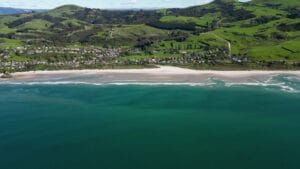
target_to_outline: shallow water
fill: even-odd
[[[2,169],[41,169],[88,168],[129,169],[136,168],[171,169],[180,168],[247,169],[296,169],[300,168],[300,93],[300,81],[297,77],[289,76],[277,76],[264,81],[255,81],[244,83],[225,82],[217,79],[211,79],[205,83],[185,84],[129,83],[92,83],[84,81],[73,81],[10,83],[0,84],[0,163]]]

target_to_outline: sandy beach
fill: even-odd
[[[231,81],[245,81],[250,79],[265,80],[271,76],[280,75],[287,75],[300,76],[300,71],[264,71],[260,70],[242,71],[226,71],[204,70],[195,70],[183,68],[168,66],[158,66],[158,68],[132,69],[109,69],[83,70],[67,70],[45,71],[40,71],[18,72],[12,74],[13,78],[9,79],[0,79],[0,81],[35,81],[35,80],[39,81],[48,80],[48,81],[60,79],[65,79],[84,78],[93,77],[90,79],[96,80],[100,82],[129,82],[133,81],[138,82],[200,82],[206,80],[210,78],[214,78]]]

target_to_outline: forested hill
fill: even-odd
[[[246,67],[256,67],[256,65],[286,67],[298,65],[300,61],[300,0],[255,0],[248,2],[241,2],[234,0],[216,0],[208,4],[180,9],[140,10],[107,10],[83,8],[75,5],[65,5],[49,11],[40,13],[32,13],[0,16],[0,48],[10,50],[21,46],[29,48],[47,47],[86,48],[92,47],[99,48],[121,49],[121,58],[117,62],[134,60],[135,63],[146,63],[154,58],[168,63],[172,59],[176,63],[199,66],[203,65],[209,67],[222,64],[239,64]],[[21,55],[15,52],[6,52],[14,57],[8,57],[16,61],[24,61],[33,60],[31,56]],[[38,59],[48,61],[50,57],[36,56]],[[63,56],[56,60],[69,60]]]

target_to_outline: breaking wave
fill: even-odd
[[[231,82],[226,82],[225,85],[227,87],[248,86],[254,86],[263,87],[269,89],[279,89],[283,91],[294,93],[300,93],[300,78],[296,76],[290,76],[276,75],[278,76],[273,76],[263,81],[255,80],[252,82],[235,83]]]
[[[278,89],[282,91],[293,93],[300,93],[300,77],[294,76],[276,75],[278,76],[273,76],[265,80],[259,81],[261,80],[252,79],[246,82],[232,82],[219,79],[211,78],[204,82],[138,82],[134,81],[114,82],[94,82],[75,80],[68,80],[46,81],[28,81],[24,82],[8,81],[0,82],[0,85],[83,85],[106,86],[112,85],[121,86],[127,85],[146,86],[183,86],[216,87],[246,87],[244,86],[260,87],[268,89]]]

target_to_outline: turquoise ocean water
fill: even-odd
[[[153,169],[296,169],[300,169],[300,81],[298,77],[275,77],[276,84],[227,84],[221,81],[217,81],[212,85],[145,85],[119,85],[56,83],[0,84],[0,169],[7,169]]]

